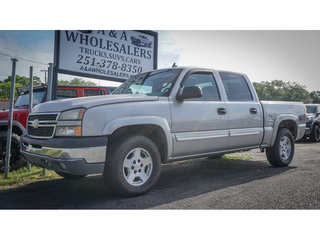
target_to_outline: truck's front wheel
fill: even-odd
[[[10,171],[15,170],[16,170],[22,166],[26,162],[22,157],[20,153],[20,138],[17,134],[13,133],[12,132],[11,141],[10,161]],[[5,170],[6,153],[7,141],[7,132],[5,131],[1,131],[0,134],[0,172],[4,172]]]
[[[142,195],[150,191],[157,182],[160,175],[161,167],[161,161],[160,154],[157,147],[154,142],[145,136],[137,135],[129,135],[118,140],[109,147],[104,171],[104,178],[108,186],[119,195],[127,197]]]
[[[271,147],[266,149],[266,155],[268,160],[271,165],[278,167],[288,166],[291,162],[293,158],[295,146],[293,137],[291,133],[288,129],[284,128],[278,132],[274,145]]]

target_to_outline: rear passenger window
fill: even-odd
[[[87,89],[85,90],[84,91],[84,97],[89,96],[104,95],[105,95],[105,92],[102,90],[91,89]]]
[[[247,84],[245,80],[241,75],[230,73],[220,73],[220,76],[222,80],[229,101],[252,101],[253,99],[251,93]]]
[[[58,89],[57,92],[57,99],[73,98],[76,98],[77,96],[77,91],[74,89]]]
[[[220,101],[220,98],[217,86],[213,76],[211,73],[194,73],[189,76],[186,80],[183,86],[185,87],[192,86],[199,86],[202,90],[203,96],[200,98],[191,99],[194,101],[196,100],[199,101]]]

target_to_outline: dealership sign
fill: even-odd
[[[150,31],[135,31],[113,30],[81,30],[67,31],[56,31],[55,42],[55,64],[57,73],[61,73],[94,78],[118,81],[122,82],[131,76],[139,73],[155,69],[157,68],[157,52],[158,48],[157,33]]]

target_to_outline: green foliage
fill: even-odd
[[[9,177],[6,179],[4,179],[4,173],[0,173],[0,190],[5,190],[14,188],[19,187],[21,187],[34,182],[48,180],[54,179],[58,179],[62,178],[53,171],[47,170],[46,175],[42,176],[42,168],[37,168],[39,167],[32,166],[30,171],[28,171],[26,167],[21,168],[15,171],[10,171],[9,173]]]
[[[10,76],[2,81],[0,79],[0,99],[3,100],[8,100],[10,99],[10,95],[11,83],[12,78],[13,77]],[[77,85],[92,86],[96,86],[96,84],[95,83],[90,81],[86,81],[80,78],[75,78],[70,81],[64,80],[58,80],[58,85]],[[29,78],[27,77],[16,75],[15,88],[27,86],[29,86]],[[41,81],[39,77],[35,76],[33,78],[33,84],[36,85],[41,83]],[[18,97],[18,93],[19,92],[15,91],[15,98]]]
[[[22,86],[28,86],[29,84],[29,78],[27,77],[16,75],[16,79],[15,83],[17,84],[18,83],[22,84]],[[42,83],[41,82],[41,81],[39,77],[35,76],[33,76],[33,83],[34,85]],[[6,83],[9,82],[11,83],[12,76],[8,76],[8,78],[3,80],[2,82]]]
[[[95,83],[90,81],[86,81],[80,78],[75,78],[70,81],[64,80],[58,80],[58,85],[74,85],[91,86],[96,86],[96,84]]]
[[[9,77],[7,78],[2,81],[0,81],[0,99],[4,100],[8,100],[10,99],[10,95],[11,83],[12,78],[11,76],[7,76]],[[15,88],[26,86],[30,85],[29,84],[29,78],[22,76],[16,75]],[[41,83],[41,81],[39,77],[35,76],[33,78],[33,84],[35,85]],[[18,95],[17,91],[16,90],[15,93],[15,99]]]
[[[6,82],[4,83],[0,83],[0,99],[5,100],[9,100],[10,98],[10,92],[11,86],[11,82]],[[17,87],[21,87],[24,86],[20,83],[16,83],[15,85],[16,89]],[[15,99],[18,95],[17,91],[16,90],[14,93],[15,93]]]
[[[310,96],[312,100],[312,103],[320,103],[320,91],[314,91],[310,93]]]
[[[281,80],[274,80],[270,82],[264,81],[260,83],[254,82],[253,84],[260,100],[275,101],[289,101],[309,103],[312,102],[312,98],[310,94],[306,89],[306,86],[302,85],[298,83],[284,82]]]

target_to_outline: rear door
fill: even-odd
[[[219,74],[223,83],[227,97],[226,106],[228,114],[229,130],[229,136],[228,149],[233,149],[257,146],[260,144],[263,134],[263,115],[261,106],[255,94],[253,89],[247,79],[246,76],[238,74],[226,72],[220,72]]]
[[[202,98],[186,99],[183,101],[177,101],[174,97],[170,103],[172,118],[173,145],[173,157],[179,157],[205,153],[211,153],[219,150],[223,150],[227,148],[228,138],[228,115],[226,109],[226,103],[221,100],[220,94],[217,85],[217,83],[211,71],[196,71],[194,70],[187,73],[182,83],[181,89],[188,86],[199,86],[202,90],[203,94]]]

